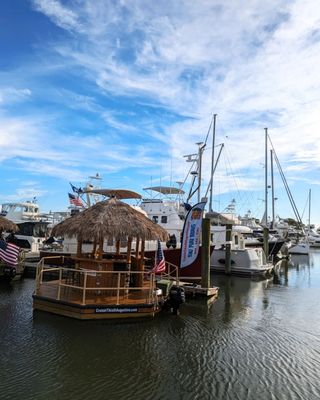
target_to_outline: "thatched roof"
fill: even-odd
[[[18,231],[18,227],[16,224],[4,217],[0,216],[0,231],[12,231],[14,232]]]
[[[98,239],[101,237],[107,238],[124,239],[128,237],[138,237],[144,240],[155,240],[159,238],[161,241],[167,240],[168,235],[166,230],[153,222],[142,213],[134,209],[129,205],[113,198],[97,203],[81,212],[63,221],[55,226],[52,231],[52,236],[57,236],[80,237],[84,240]]]

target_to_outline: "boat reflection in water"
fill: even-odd
[[[1,381],[2,389],[1,395],[4,400],[26,398],[37,400],[48,398],[63,400],[72,398],[83,399],[92,397],[96,400],[112,399],[119,400],[136,398],[140,400],[154,399],[244,399],[248,400],[265,399],[305,399],[316,400],[320,398],[319,388],[320,286],[320,253],[310,253],[310,264],[281,264],[276,270],[277,274],[271,280],[255,280],[238,276],[211,275],[211,284],[220,287],[218,299],[210,307],[205,303],[187,302],[178,317],[167,314],[159,314],[159,318],[136,322],[80,321],[46,313],[32,313],[32,294],[35,281],[26,279],[9,288],[0,286],[0,336],[4,344],[1,355],[2,371],[8,370],[11,374],[4,374]],[[12,383],[13,375],[17,380],[18,385]]]

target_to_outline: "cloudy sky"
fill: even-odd
[[[305,223],[308,217],[307,199],[310,188],[312,193],[311,222],[320,224],[319,196],[320,134],[320,5],[318,0],[272,1],[164,0],[2,0],[0,7],[0,172],[1,181],[0,203],[12,200],[30,200],[36,195],[42,211],[63,210],[68,206],[69,181],[78,186],[84,184],[89,176],[98,173],[103,177],[102,187],[134,189],[143,195],[143,187],[184,180],[190,167],[183,155],[197,152],[196,142],[205,140],[213,115],[217,114],[215,156],[221,143],[225,144],[214,179],[214,208],[221,212],[234,197],[238,212],[244,214],[249,208],[256,217],[261,217],[264,209],[264,128],[268,127],[270,137],[298,209]],[[274,164],[276,214],[286,218],[294,215],[277,169]],[[207,187],[210,171],[212,140],[210,133],[203,157],[203,193]]]

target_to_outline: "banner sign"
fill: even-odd
[[[206,204],[206,202],[200,202],[192,207],[189,211],[186,217],[183,230],[182,236],[181,249],[180,264],[180,268],[184,268],[191,264],[197,257],[199,252],[200,240],[202,225],[203,212]]]

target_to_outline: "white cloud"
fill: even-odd
[[[76,13],[70,9],[62,5],[59,0],[33,0],[33,3],[36,10],[43,13],[53,20],[59,27],[69,30],[76,30],[81,31],[81,26],[78,20]]]
[[[96,114],[107,124],[105,131],[100,127],[93,142],[90,135],[70,133],[68,138],[60,136],[60,144],[51,144],[46,148],[38,143],[44,137],[39,125],[32,142],[34,157],[44,159],[39,154],[45,154],[49,161],[58,160],[62,165],[59,171],[43,165],[45,174],[63,176],[69,168],[74,171],[83,163],[87,152],[95,153],[93,165],[97,169],[102,160],[107,159],[111,161],[113,171],[121,168],[117,163],[135,168],[155,165],[156,170],[163,161],[152,156],[153,150],[140,146],[141,135],[162,144],[164,158],[173,159],[174,174],[180,179],[188,169],[181,156],[196,151],[195,143],[205,137],[213,112],[218,113],[217,143],[226,142],[225,158],[239,174],[237,179],[242,189],[255,189],[264,172],[259,169],[264,157],[264,126],[268,127],[281,164],[292,179],[304,179],[320,166],[320,145],[317,140],[320,123],[320,77],[316,69],[320,62],[320,8],[316,0],[272,1],[252,0],[244,5],[237,0],[223,1],[202,0],[197,2],[186,0],[152,2],[143,0],[110,2],[82,0],[71,2],[52,0],[33,0],[34,8],[48,17],[59,27],[73,33],[62,41],[51,44],[54,54],[47,49],[53,69],[44,63],[33,75],[51,76],[52,71],[63,71],[79,77],[79,92],[66,88],[53,90],[48,88],[56,102],[80,111]],[[153,105],[165,115],[157,124],[150,115],[134,127],[127,121],[125,107],[117,110],[117,101],[121,102],[129,99],[138,110]],[[21,121],[16,119],[1,127],[3,134],[0,145],[7,146],[3,140],[23,129]],[[14,152],[7,148],[6,157],[31,157],[30,145],[20,136],[21,140]],[[232,184],[221,161],[217,177],[226,183],[221,190],[226,191]],[[210,159],[208,142],[204,163],[204,176],[208,180]],[[19,89],[15,97],[33,97],[36,90],[31,86],[30,93]],[[105,110],[102,99],[114,99],[113,106]],[[164,175],[170,176],[171,162],[163,163]],[[0,99],[3,105],[10,97],[9,93],[1,92]],[[76,138],[78,146],[68,153],[62,149],[70,147]],[[128,138],[130,134],[138,138],[135,145]],[[177,118],[165,118],[168,111]],[[90,95],[83,94],[90,84]]]

